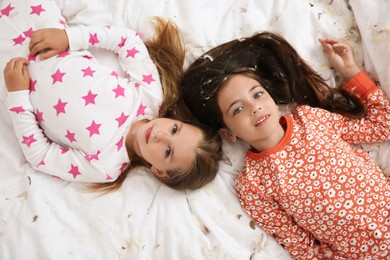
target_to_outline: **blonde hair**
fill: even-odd
[[[165,20],[159,17],[154,17],[154,26],[156,33],[154,37],[145,41],[147,48],[159,71],[163,90],[163,101],[160,107],[159,117],[173,117],[186,123],[197,127],[202,130],[203,137],[195,149],[193,162],[190,168],[186,169],[172,170],[168,171],[169,179],[159,179],[170,187],[177,190],[190,189],[197,189],[212,181],[215,177],[218,171],[219,162],[222,158],[222,142],[221,138],[216,131],[200,124],[192,115],[184,104],[181,99],[180,84],[183,73],[183,69],[185,54],[185,50],[182,38],[178,28],[173,22]],[[130,171],[136,167],[142,166],[150,168],[150,164],[142,158],[137,156],[132,150],[129,153],[130,162],[125,170],[117,179],[112,182],[102,183],[96,183],[89,185],[89,189],[105,194],[119,189]]]

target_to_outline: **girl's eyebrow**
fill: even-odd
[[[174,157],[174,150],[175,150],[173,146],[171,146],[171,153],[169,157],[170,157],[170,160],[173,160],[174,159],[173,155]],[[176,133],[179,134],[182,128],[183,124],[183,122],[182,124],[181,122],[177,124],[178,128]]]
[[[230,105],[226,110],[226,114],[230,109],[230,108],[236,104],[238,101],[239,103],[239,99],[236,100],[230,104]],[[252,92],[252,91],[258,87],[262,87],[261,86],[260,84],[257,84],[253,86],[249,89],[248,93]]]

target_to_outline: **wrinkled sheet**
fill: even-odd
[[[5,87],[2,72],[0,78],[0,232],[0,259],[290,259],[289,254],[247,216],[240,207],[234,188],[234,177],[242,166],[244,153],[247,147],[243,144],[223,144],[230,163],[221,162],[221,167],[215,181],[196,191],[177,192],[162,185],[146,169],[140,168],[133,171],[119,191],[104,195],[84,191],[82,185],[62,181],[35,171],[26,162],[13,131],[12,125],[5,107]],[[152,16],[160,16],[174,20],[183,33],[187,51],[186,65],[212,47],[229,40],[246,36],[265,30],[271,30],[284,36],[310,64],[332,84],[339,82],[323,54],[317,38],[332,37],[341,39],[353,46],[358,64],[367,71],[390,95],[390,15],[390,0],[367,1],[361,0],[307,0],[299,1],[277,0],[216,0],[212,1],[200,0],[145,0],[141,1],[133,0],[56,0],[69,24],[99,24],[125,26],[139,31],[145,39],[153,34]],[[369,145],[365,147],[386,172],[390,167],[390,149],[388,143],[380,145]],[[94,54],[103,62],[114,67],[119,66],[112,54],[95,50]],[[0,56],[1,72],[6,61]]]

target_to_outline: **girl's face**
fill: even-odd
[[[200,129],[194,126],[176,120],[165,118],[157,118],[141,126],[138,130],[136,136],[138,147],[135,148],[136,153],[147,161],[152,165],[152,172],[162,178],[167,178],[168,176],[164,174],[166,171],[176,169],[188,169],[193,161],[196,147],[202,138],[203,135]]]
[[[270,148],[276,145],[283,138],[284,130],[279,122],[280,114],[277,106],[272,98],[269,94],[256,80],[244,75],[239,74],[231,76],[219,92],[217,99],[218,105],[221,111],[224,123],[228,129],[223,129],[219,132],[233,142],[237,137],[246,142],[257,150],[262,151]]]

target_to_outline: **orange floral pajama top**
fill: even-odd
[[[390,140],[390,113],[389,102],[386,96],[364,72],[360,72],[344,86],[344,89],[358,96],[367,109],[364,118],[353,119],[318,108],[300,106],[290,115],[282,116],[281,123],[286,125],[286,134],[277,146],[259,153],[249,150],[246,156],[246,166],[236,179],[237,192],[243,208],[258,224],[262,228],[272,235],[296,259],[390,259],[390,180],[384,176],[377,164],[371,159],[365,151],[350,144],[365,143]]]

